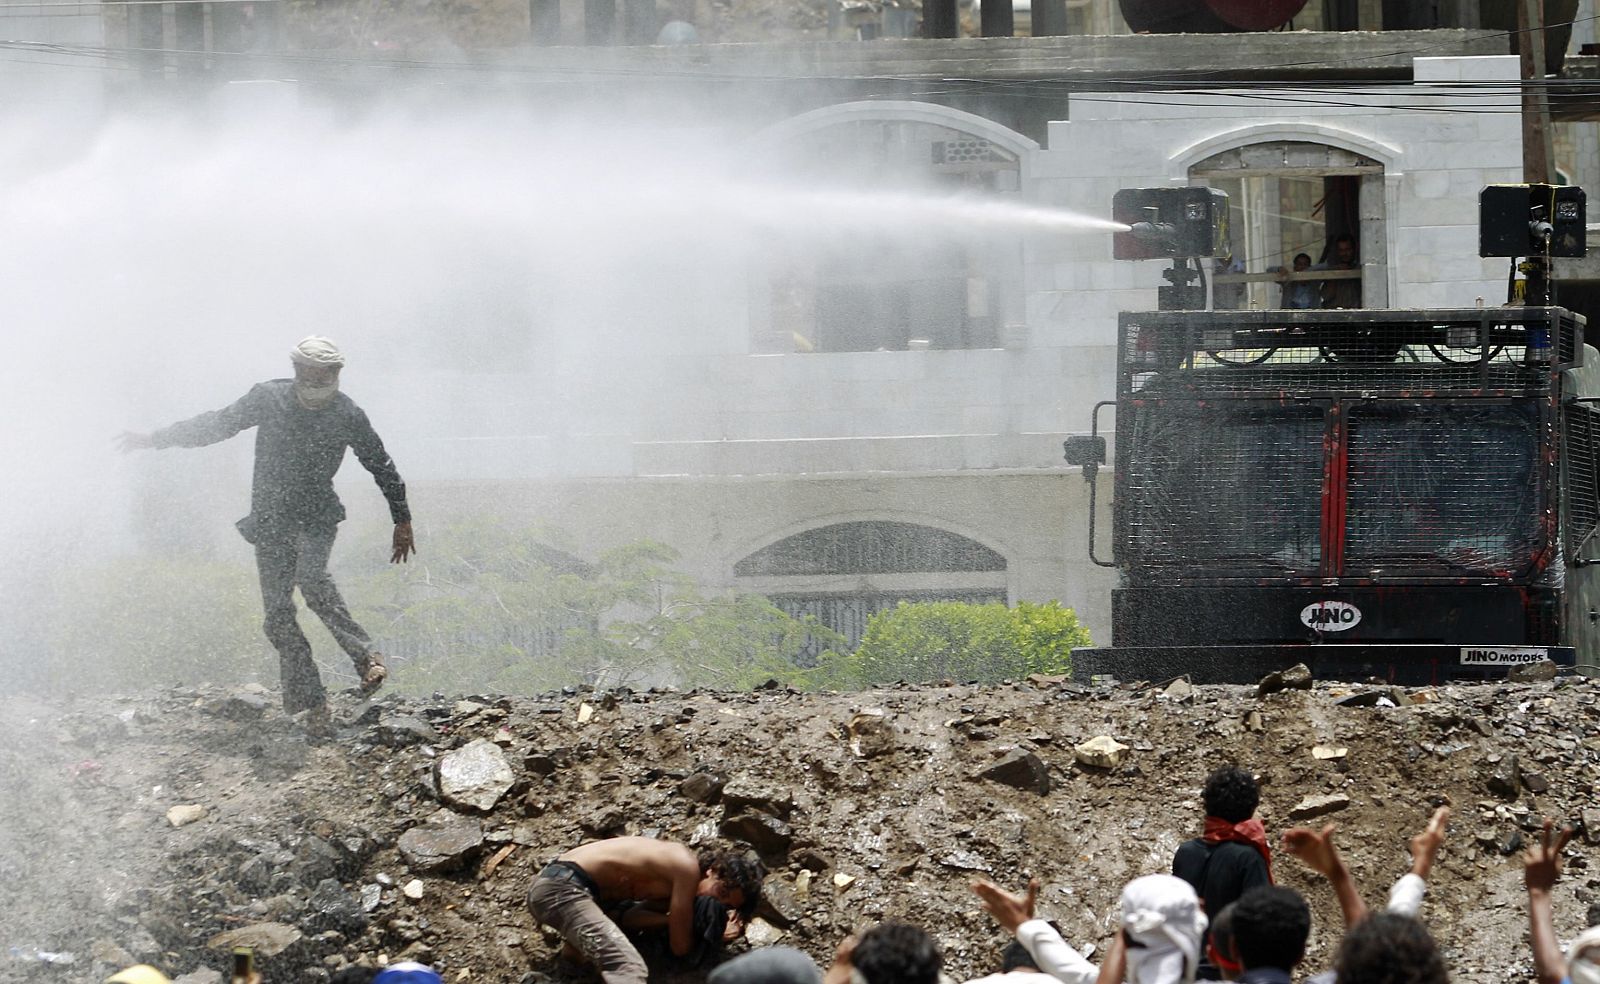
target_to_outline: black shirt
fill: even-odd
[[[1174,857],[1171,874],[1190,884],[1201,899],[1209,918],[1213,918],[1226,907],[1252,888],[1271,884],[1265,860],[1260,852],[1252,845],[1231,841],[1209,844],[1199,837],[1181,844]],[[1208,960],[1204,960],[1203,939],[1201,975],[1208,979],[1216,979],[1220,976]]]
[[[152,436],[154,447],[198,447],[220,442],[250,427],[256,427],[251,518],[256,529],[269,531],[299,526],[334,526],[345,517],[345,511],[331,484],[348,446],[362,464],[370,472],[388,502],[394,523],[410,522],[404,482],[364,412],[346,395],[338,392],[328,406],[314,410],[304,408],[295,396],[293,379],[277,379],[257,384],[236,403],[157,430]]]

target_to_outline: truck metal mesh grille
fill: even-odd
[[[1131,566],[1151,574],[1200,575],[1207,573],[1316,576],[1321,566],[1320,513],[1324,464],[1324,406],[1254,408],[1167,403],[1145,406],[1136,414],[1131,446],[1138,449],[1119,478],[1118,494],[1123,504],[1124,542]]]
[[[1550,387],[1553,371],[1573,365],[1581,346],[1583,319],[1556,308],[1497,308],[1456,311],[1171,311],[1122,314],[1120,321],[1123,395],[1139,392],[1159,379],[1164,387],[1185,386],[1213,393],[1322,393],[1353,390],[1395,392],[1529,392]]]
[[[1343,573],[1347,576],[1517,576],[1528,572],[1541,545],[1542,491],[1537,467],[1539,426],[1536,410],[1530,405],[1465,406],[1438,404],[1355,404],[1348,409],[1347,508]]]

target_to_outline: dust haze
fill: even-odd
[[[703,396],[711,356],[749,353],[748,327],[766,261],[787,249],[852,249],[869,234],[875,250],[925,237],[1105,231],[1107,222],[1018,205],[997,206],[903,184],[888,193],[852,185],[847,171],[795,171],[748,122],[679,113],[535,109],[510,96],[434,100],[425,111],[397,101],[351,108],[284,82],[236,83],[183,110],[105,112],[58,98],[43,112],[12,112],[0,158],[0,313],[13,372],[0,400],[0,449],[12,475],[0,526],[7,557],[2,677],[19,686],[93,687],[95,661],[118,659],[115,640],[75,638],[71,630],[79,605],[113,605],[148,557],[195,565],[191,579],[229,578],[229,606],[256,611],[250,555],[230,524],[247,510],[251,434],[201,450],[118,455],[112,440],[120,430],[145,431],[232,402],[258,380],[288,375],[287,347],[309,333],[334,337],[350,358],[342,385],[368,412],[412,487],[426,553],[433,482],[594,474],[608,441],[719,437],[693,432],[672,408]],[[382,503],[361,468],[348,462],[338,481],[354,527],[382,522]],[[118,617],[150,631],[174,612],[127,610]],[[265,639],[239,639],[258,652],[264,683],[276,678]]]

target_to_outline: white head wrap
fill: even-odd
[[[1127,949],[1128,979],[1131,984],[1186,984],[1193,981],[1200,961],[1201,940],[1208,923],[1194,890],[1187,882],[1170,875],[1148,875],[1133,880],[1126,885],[1121,896],[1122,924],[1131,944]]]
[[[1588,928],[1577,936],[1568,947],[1566,952],[1568,978],[1575,984],[1600,984],[1600,954],[1585,956],[1585,951],[1595,947],[1600,947],[1600,926]]]
[[[312,335],[302,340],[290,351],[291,360],[298,364],[310,366],[330,366],[341,367],[345,365],[345,359],[338,347],[333,341],[325,337]]]

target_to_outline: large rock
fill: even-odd
[[[1521,784],[1521,772],[1517,756],[1511,755],[1500,761],[1488,777],[1486,784],[1490,793],[1507,800],[1513,800],[1519,797]]]
[[[779,873],[766,876],[763,884],[757,913],[776,926],[783,928],[792,927],[804,914],[804,908],[798,899],[796,890]],[[807,885],[809,892],[809,872],[805,872]]]
[[[448,805],[485,812],[489,812],[515,783],[515,776],[500,747],[492,741],[480,738],[440,757],[435,767],[435,776],[441,800]]]
[[[680,794],[695,802],[712,803],[719,797],[725,784],[723,777],[710,773],[701,771],[693,773],[683,780],[679,787]]]
[[[229,950],[236,946],[247,946],[254,949],[258,957],[275,957],[301,941],[303,935],[299,929],[283,923],[264,922],[245,926],[220,933],[208,939],[207,946],[214,949]]]
[[[1318,796],[1307,796],[1288,812],[1289,821],[1301,821],[1315,818],[1346,809],[1350,804],[1350,798],[1342,794],[1331,794]]]
[[[722,837],[747,843],[766,861],[783,858],[793,840],[793,830],[782,819],[760,811],[752,811],[724,820],[718,830]]]
[[[418,717],[403,715],[390,715],[384,714],[375,729],[375,738],[379,743],[392,747],[403,747],[415,744],[435,741],[438,737],[438,733],[430,724]]]
[[[466,864],[482,849],[484,838],[481,823],[475,819],[464,817],[447,810],[438,810],[420,826],[411,828],[400,836],[397,847],[410,866],[418,871],[433,872],[453,870]]]
[[[348,936],[359,934],[368,924],[367,912],[360,898],[344,890],[340,882],[334,879],[327,879],[318,884],[308,901],[310,912],[308,921],[311,928],[320,931],[332,930]]]
[[[760,811],[787,820],[793,811],[794,804],[792,792],[784,787],[764,785],[748,777],[739,777],[726,784],[721,791],[722,801],[729,816],[748,810]]]
[[[232,694],[207,701],[202,707],[203,712],[221,718],[238,721],[257,721],[263,718],[270,705],[267,698],[258,694]]]
[[[1526,683],[1539,682],[1548,682],[1554,680],[1558,673],[1558,667],[1556,663],[1550,660],[1542,660],[1537,662],[1514,667],[1508,671],[1507,679],[1512,682]]]
[[[859,758],[872,758],[893,752],[896,746],[896,737],[894,728],[883,709],[873,708],[856,713],[847,724],[846,728],[852,753]]]
[[[1263,697],[1269,694],[1288,689],[1310,690],[1313,685],[1313,677],[1309,667],[1302,663],[1289,668],[1268,674],[1259,681],[1256,696]]]
[[[312,886],[330,878],[342,878],[354,872],[360,861],[360,856],[338,840],[309,835],[300,840],[294,847],[290,869],[297,884]]]
[[[1049,792],[1051,782],[1047,767],[1039,757],[1033,753],[1018,749],[1012,751],[993,764],[978,771],[975,777],[1000,783],[1044,795]]]
[[[1074,752],[1077,763],[1085,766],[1104,769],[1115,769],[1126,759],[1129,747],[1106,735],[1098,735],[1074,747]]]

